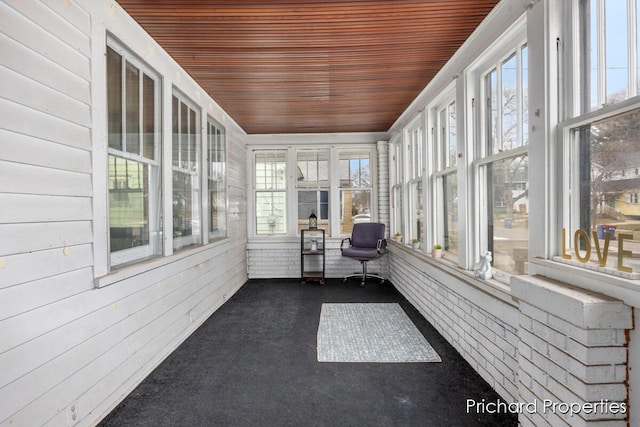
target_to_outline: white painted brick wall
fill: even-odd
[[[626,331],[632,327],[631,308],[617,300],[539,277],[518,276],[512,278],[511,287],[513,296],[519,299],[520,314],[519,335],[519,392],[521,397],[527,396],[540,401],[549,400],[559,403],[574,403],[582,405],[603,400],[619,404],[628,400],[628,391],[626,383],[628,353]],[[627,413],[600,412],[596,413],[562,414],[544,414],[544,425],[538,417],[525,413],[519,417],[523,426],[530,422],[538,425],[601,426],[626,426]]]
[[[248,251],[248,278],[299,278],[301,273],[300,264],[300,252],[299,243],[289,243],[291,247],[283,248],[281,244],[271,246],[267,243],[261,243],[262,248],[253,248]],[[353,273],[362,271],[361,265],[358,261],[341,256],[340,248],[327,248],[325,255],[325,278],[340,278]],[[382,274],[383,277],[387,277],[388,265],[388,260],[386,255],[381,258],[369,262],[368,272]]]
[[[449,285],[441,283],[422,272],[429,267],[419,266],[420,261],[417,257],[391,252],[390,257],[389,274],[392,282],[399,290],[421,313],[458,351],[478,373],[508,402],[518,402],[518,392],[517,325],[510,325],[475,302],[479,299],[469,295],[462,295],[453,291]],[[508,310],[518,311],[515,306],[511,306]]]
[[[512,305],[477,289],[458,276],[447,274],[411,251],[393,247],[389,259],[389,276],[393,284],[460,353],[481,376],[508,402],[538,402],[538,413],[523,412],[519,417],[521,426],[625,426],[627,421],[624,413],[563,414],[559,411],[543,410],[543,402],[584,404],[605,400],[618,405],[628,399],[628,389],[626,384],[628,356],[627,330],[632,327],[631,308],[612,298],[531,276],[517,276],[511,286],[511,296],[515,297]]]

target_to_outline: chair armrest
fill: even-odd
[[[342,252],[345,242],[348,241],[348,247],[352,246],[351,245],[351,238],[343,238],[341,242],[340,249]]]
[[[381,253],[386,252],[387,248],[387,243],[386,239],[378,239],[377,244],[377,249],[378,253]]]

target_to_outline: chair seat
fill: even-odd
[[[376,248],[367,248],[353,247],[343,248],[342,255],[347,257],[359,259],[373,259],[377,258],[379,254]]]
[[[386,253],[385,226],[383,223],[357,223],[353,225],[351,237],[343,239],[340,247],[342,256],[357,260],[362,264],[362,273],[357,273],[343,277],[343,284],[350,277],[361,277],[361,286],[365,285],[367,277],[374,277],[379,279],[384,282],[383,276],[367,273],[367,263],[382,256]],[[347,241],[349,246],[345,247]]]

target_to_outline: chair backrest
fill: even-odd
[[[381,223],[358,223],[353,226],[351,238],[351,244],[353,247],[372,248],[376,248],[379,239],[384,239],[385,229],[385,224]]]

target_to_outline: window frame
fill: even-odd
[[[174,86],[172,93],[171,102],[172,107],[171,116],[174,121],[176,111],[173,100],[177,99],[179,113],[177,126],[181,142],[183,137],[182,132],[182,105],[187,106],[188,123],[188,140],[187,144],[188,154],[187,163],[195,165],[195,169],[191,171],[189,166],[185,166],[182,158],[183,150],[182,144],[178,150],[179,157],[177,167],[172,154],[171,164],[171,171],[172,183],[171,187],[172,205],[172,224],[173,248],[174,252],[192,246],[204,244],[204,229],[203,225],[204,212],[203,208],[204,202],[204,194],[209,192],[204,185],[203,169],[202,128],[202,109],[193,101]],[[192,185],[198,185],[191,189],[192,202],[191,211],[192,215],[191,222],[197,222],[198,228],[187,236],[176,236],[175,221],[175,198],[176,194],[175,183],[175,173],[191,176]],[[172,153],[176,150],[175,143],[175,132],[172,125]],[[194,130],[195,146],[193,151],[191,145],[191,130]],[[191,126],[191,111],[195,116],[195,123]],[[196,161],[191,161],[192,151],[196,153]],[[192,216],[197,213],[197,217]]]
[[[162,220],[163,210],[162,178],[163,148],[162,121],[162,104],[161,100],[162,84],[161,76],[134,53],[110,36],[106,37],[105,56],[108,56],[109,49],[121,57],[121,90],[120,94],[121,110],[121,140],[123,145],[121,150],[111,147],[109,142],[110,134],[108,129],[109,119],[109,109],[105,104],[106,134],[106,149],[107,167],[105,171],[107,187],[109,192],[109,158],[113,157],[146,165],[149,169],[149,198],[147,202],[148,215],[147,219],[149,230],[149,243],[129,249],[125,249],[114,252],[111,251],[110,201],[108,194],[106,200],[107,232],[109,236],[106,241],[108,258],[106,270],[110,271],[115,267],[119,268],[126,265],[143,261],[150,258],[163,256],[164,251],[162,242],[163,228]],[[139,70],[138,99],[138,109],[139,113],[138,122],[138,154],[127,151],[126,144],[127,137],[126,126],[127,119],[126,108],[126,88],[127,62]],[[153,131],[153,159],[144,156],[144,80],[145,76],[150,78],[154,84]],[[106,87],[108,87],[109,75],[105,66]]]
[[[332,206],[331,200],[332,196],[331,187],[331,169],[330,165],[331,161],[331,155],[330,150],[323,148],[307,149],[299,148],[295,150],[296,164],[296,173],[298,173],[299,165],[301,161],[309,162],[309,159],[300,159],[299,154],[316,154],[316,164],[325,159],[319,159],[317,155],[321,153],[326,154],[327,170],[327,180],[320,180],[318,176],[315,181],[302,181],[310,184],[302,186],[300,178],[296,176],[296,186],[295,197],[298,215],[296,216],[297,234],[299,234],[299,229],[306,228],[304,224],[308,225],[308,218],[300,218],[299,212],[300,206],[300,192],[316,192],[315,206],[312,210],[317,216],[318,227],[325,229],[327,237],[331,236],[330,229]],[[328,214],[326,218],[322,218],[322,192],[326,192],[328,196],[326,213]],[[320,169],[318,166],[318,173]]]
[[[460,149],[457,145],[457,132],[458,112],[456,99],[455,85],[443,92],[437,103],[431,109],[433,142],[432,146],[433,154],[433,170],[431,177],[433,188],[432,201],[437,208],[434,217],[434,230],[432,238],[433,244],[441,244],[445,258],[458,261],[458,253],[450,250],[447,218],[448,214],[446,200],[446,179],[454,175],[457,186],[459,165],[457,159],[457,153]],[[451,160],[451,106],[454,106],[456,118],[455,126],[456,132],[456,155]],[[454,232],[459,236],[459,226]],[[457,246],[459,249],[460,243],[459,238]],[[457,206],[459,219],[460,210]]]
[[[390,195],[391,227],[390,234],[395,236],[398,232],[403,235],[404,221],[404,211],[403,204],[404,200],[403,193],[404,186],[403,181],[404,176],[403,174],[404,170],[402,166],[404,157],[403,152],[403,140],[402,135],[405,133],[398,133],[400,134],[390,141],[389,147],[390,157],[389,165],[390,169],[389,173],[390,179]]]
[[[553,261],[591,270],[595,270],[611,277],[622,277],[638,283],[640,279],[640,273],[637,269],[632,273],[625,273],[609,267],[594,268],[596,264],[591,262],[583,263],[576,260],[564,260],[562,251],[572,252],[574,248],[573,241],[574,231],[582,228],[580,215],[581,207],[581,197],[571,197],[572,183],[580,183],[580,165],[575,165],[571,160],[579,157],[579,149],[572,136],[573,131],[600,121],[640,109],[640,95],[614,104],[609,104],[598,110],[594,110],[563,121],[559,124],[560,142],[559,154],[560,158],[560,177],[563,190],[558,209],[560,213],[559,230],[565,230],[565,246],[562,245],[562,235],[556,236],[558,249],[552,257]]]
[[[487,113],[487,106],[484,100],[488,97],[485,79],[493,70],[498,70],[515,53],[517,59],[521,56],[523,48],[528,49],[526,15],[523,15],[488,49],[469,67],[467,85],[471,88],[473,96],[473,126],[475,138],[472,150],[473,160],[470,166],[473,179],[473,194],[467,193],[467,198],[474,207],[470,213],[477,226],[473,234],[469,252],[470,258],[467,262],[470,268],[478,262],[482,253],[489,248],[489,232],[488,193],[491,189],[491,183],[487,182],[485,170],[489,164],[524,155],[528,156],[529,148],[527,132],[527,143],[496,153],[492,149],[492,140],[489,136],[490,125]],[[524,125],[528,126],[528,105],[525,111],[522,102],[522,94],[523,82],[520,74],[522,61],[517,60],[516,73],[517,109],[519,115],[517,137],[521,141],[524,135]],[[512,274],[494,267],[494,279],[508,285]],[[501,123],[502,119],[499,108],[496,114],[496,123]],[[496,78],[498,87],[501,87],[501,80]],[[501,96],[497,105],[502,105]],[[496,131],[500,135],[500,124]],[[527,83],[527,99],[529,98]],[[475,103],[475,99],[483,101]],[[530,241],[526,245],[530,249]]]
[[[207,140],[206,155],[207,172],[206,187],[207,196],[205,197],[207,208],[207,222],[206,227],[209,242],[226,238],[228,231],[228,210],[229,202],[228,198],[227,177],[228,147],[226,135],[226,129],[217,121],[208,114],[207,119],[206,136]],[[214,207],[211,198],[211,186],[212,178],[217,178],[212,174],[213,164],[211,157],[213,152],[223,153],[223,160],[221,168],[221,185],[223,194],[222,198],[223,204],[222,208],[224,211],[222,218],[224,222],[224,226],[221,231],[215,232],[212,229],[212,219],[214,214],[219,212]],[[215,147],[210,147],[212,143]]]
[[[588,35],[589,24],[585,22],[584,2],[580,0],[573,0],[567,10],[564,23],[568,40],[566,52],[562,59],[567,64],[564,78],[567,82],[562,93],[567,101],[563,117],[558,121],[558,143],[553,152],[557,165],[557,171],[554,175],[563,191],[558,196],[553,211],[557,219],[554,225],[554,234],[549,237],[553,243],[547,257],[548,261],[538,261],[539,269],[545,269],[550,277],[566,281],[575,285],[599,292],[603,291],[602,283],[606,282],[608,292],[617,297],[624,299],[626,290],[639,285],[640,273],[635,268],[633,274],[624,274],[610,267],[600,268],[597,262],[580,263],[573,254],[572,260],[563,259],[563,249],[568,253],[573,253],[573,231],[580,228],[580,197],[570,198],[571,184],[579,182],[579,167],[571,159],[578,159],[578,148],[572,137],[573,131],[612,117],[640,109],[640,87],[632,81],[636,75],[640,79],[640,61],[638,49],[640,45],[640,32],[627,47],[628,77],[627,98],[613,103],[599,103],[596,108],[592,107],[591,90],[585,70],[589,65],[589,51],[581,40]],[[627,17],[627,34],[633,33],[640,28],[640,4],[634,5]],[[604,77],[601,71],[605,68],[605,59],[601,58],[598,64],[597,77],[599,81],[597,92],[599,99],[606,98],[606,90],[602,83]],[[598,49],[604,47],[602,24],[597,33]],[[602,1],[596,0],[601,12],[605,5]],[[563,228],[565,235],[565,249],[562,240]],[[627,5],[635,3],[635,0],[628,0]],[[618,242],[611,241],[612,245]]]
[[[403,133],[405,141],[403,145],[405,154],[404,170],[407,171],[405,186],[407,236],[407,240],[411,242],[416,239],[423,243],[425,236],[425,205],[425,181],[424,183],[426,158],[424,156],[426,146],[425,135],[425,128],[422,114],[419,114],[405,129]],[[418,211],[422,217],[420,222],[418,216]],[[420,213],[420,203],[423,205]]]
[[[289,150],[285,148],[275,148],[271,149],[256,149],[252,151],[251,158],[251,167],[252,175],[251,180],[253,207],[253,220],[251,221],[253,228],[254,237],[285,236],[288,234],[288,226],[290,222],[288,218],[290,209],[288,205],[291,198],[289,194],[291,190],[290,180],[288,176],[291,169],[289,158]],[[257,201],[259,193],[281,193],[284,197],[284,205],[282,218],[285,220],[281,231],[268,233],[258,233]],[[257,159],[260,154],[274,154],[275,163],[284,163],[285,167],[283,173],[284,184],[282,188],[277,187],[273,188],[259,188],[257,181],[258,177],[257,172]],[[284,162],[279,159],[280,153],[284,158]],[[272,220],[268,219],[269,223]]]
[[[286,188],[281,190],[285,195],[285,212],[286,226],[284,231],[280,233],[259,234],[257,230],[257,207],[255,203],[249,205],[248,215],[252,218],[249,222],[248,235],[250,239],[279,240],[287,241],[292,238],[299,239],[298,222],[298,191],[307,189],[296,186],[297,176],[297,153],[310,150],[321,151],[327,150],[329,154],[329,187],[313,188],[319,191],[328,191],[328,210],[329,218],[327,235],[342,239],[351,233],[340,233],[340,211],[342,192],[346,190],[362,190],[369,191],[371,200],[370,214],[372,222],[378,219],[377,194],[378,177],[377,172],[378,162],[375,144],[370,143],[356,144],[340,144],[318,143],[314,149],[310,149],[307,145],[278,145],[256,144],[248,147],[247,166],[250,173],[248,185],[254,201],[256,196],[256,153],[271,152],[275,150],[282,152],[286,161]],[[341,188],[339,177],[339,161],[341,153],[364,153],[368,154],[371,184],[369,187]]]

